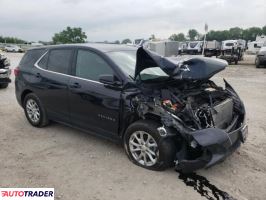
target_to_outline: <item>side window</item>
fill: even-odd
[[[57,49],[55,50],[51,50],[49,55],[47,67],[48,70],[65,74],[68,74],[68,69],[70,65],[71,56],[72,50],[68,49]]]
[[[42,68],[43,69],[47,69],[47,65],[48,57],[49,54],[47,52],[39,62],[38,61],[38,66]]]
[[[46,50],[44,49],[36,49],[34,50],[28,50],[23,57],[20,62],[19,66],[23,68],[26,67],[33,67],[33,66],[37,60],[41,57]]]
[[[105,74],[109,74],[113,75],[114,74],[112,68],[98,55],[92,52],[84,50],[78,50],[76,66],[76,76],[79,77],[91,80],[98,81],[99,81],[99,76]]]

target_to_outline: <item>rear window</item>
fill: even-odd
[[[55,50],[51,50],[49,54],[49,57],[47,67],[48,70],[60,73],[67,74],[68,74],[68,71],[71,58],[72,52],[72,50],[68,49],[57,49]]]
[[[47,69],[47,67],[48,55],[50,54],[46,53],[38,63],[38,66],[42,68],[43,69]]]
[[[21,60],[19,66],[22,68],[30,67],[28,68],[30,68],[34,66],[34,65],[41,56],[45,53],[46,49],[36,49],[32,50],[28,50],[25,54]]]

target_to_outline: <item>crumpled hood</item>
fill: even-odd
[[[217,73],[225,69],[228,64],[227,62],[223,60],[210,58],[200,57],[194,57],[185,59],[183,58],[172,57],[166,58],[168,57],[163,57],[142,47],[137,50],[137,58],[135,72],[135,79],[139,75],[142,70],[149,68],[155,67],[159,67],[167,74],[171,77],[176,79],[189,80],[207,80]]]

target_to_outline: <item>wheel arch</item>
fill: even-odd
[[[121,138],[123,139],[126,132],[129,126],[135,122],[141,120],[148,120],[153,121],[159,123],[163,123],[161,122],[161,118],[160,116],[153,113],[146,113],[143,118],[137,115],[132,115],[127,119],[127,123],[126,124],[122,130],[120,134]]]
[[[27,89],[23,91],[21,95],[21,100],[22,106],[24,101],[24,100],[26,96],[27,95],[31,93],[33,93],[33,91],[29,89]]]

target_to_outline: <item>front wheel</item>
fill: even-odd
[[[157,128],[162,126],[160,124],[153,121],[147,120],[140,120],[130,125],[127,130],[124,136],[124,147],[129,158],[133,163],[144,168],[157,171],[166,169],[168,167],[173,166],[173,163],[176,151],[176,147],[173,138],[167,138],[161,137],[157,129]]]
[[[23,104],[25,114],[27,119],[30,123],[33,126],[38,127],[42,127],[48,125],[49,121],[47,118],[46,112],[39,98],[33,93],[29,93],[25,98]]]

